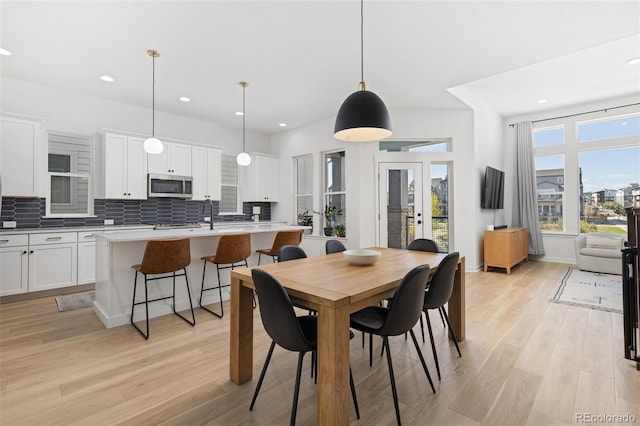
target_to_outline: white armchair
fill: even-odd
[[[625,240],[625,236],[619,234],[598,232],[581,234],[575,239],[576,262],[579,269],[588,271],[621,275],[622,271],[621,249]]]

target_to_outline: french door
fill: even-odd
[[[378,162],[378,197],[379,203],[378,238],[379,246],[393,248],[405,248],[414,238],[423,238],[424,220],[423,185],[423,162]]]

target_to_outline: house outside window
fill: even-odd
[[[48,183],[48,195],[46,199],[46,216],[59,217],[81,217],[93,215],[92,166],[92,140],[87,137],[58,134],[48,134],[48,154],[47,161]]]
[[[240,199],[239,176],[238,167],[235,156],[223,155],[221,157],[221,199],[219,203],[219,214],[242,214],[242,207]]]

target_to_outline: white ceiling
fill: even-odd
[[[359,37],[360,5],[358,0],[324,1],[53,1],[0,1],[0,45],[14,54],[0,57],[2,76],[151,108],[151,61],[146,49],[157,49],[161,56],[156,61],[156,109],[237,127],[242,123],[234,113],[242,107],[242,91],[237,82],[244,80],[250,82],[246,93],[247,129],[272,134],[284,130],[277,125],[284,121],[292,128],[334,116],[345,97],[357,89],[360,78]],[[618,96],[638,94],[640,87],[640,66],[630,67],[624,61],[640,55],[640,1],[385,1],[367,0],[364,5],[365,80],[369,89],[380,95],[392,112],[400,109],[461,108],[467,107],[446,89],[465,84],[504,117]],[[97,78],[106,73],[117,80],[108,85]],[[192,98],[190,104],[178,101],[180,95]],[[545,105],[535,103],[540,98],[549,99]]]

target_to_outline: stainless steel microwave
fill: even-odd
[[[166,175],[148,174],[148,198],[172,198],[191,199],[193,195],[192,186],[192,177],[182,176]]]

